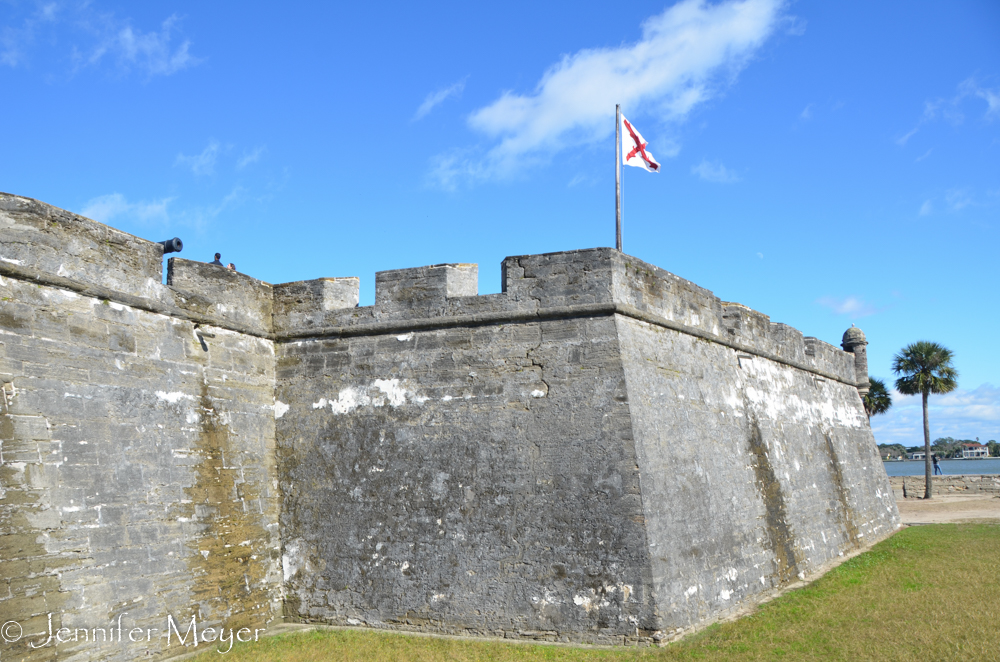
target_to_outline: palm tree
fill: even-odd
[[[932,468],[928,411],[928,398],[931,393],[946,393],[956,389],[958,372],[951,364],[953,352],[936,342],[920,341],[905,347],[893,357],[892,369],[894,373],[901,376],[895,382],[896,390],[902,394],[909,395],[921,394],[922,398],[925,448],[925,499],[932,499]]]
[[[870,386],[868,391],[863,398],[863,404],[869,419],[873,415],[883,414],[891,407],[892,403],[891,396],[884,383],[880,378],[869,377]]]

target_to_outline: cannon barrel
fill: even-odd
[[[158,242],[164,247],[164,254],[176,252],[181,252],[183,247],[183,243],[180,238],[175,237],[175,238]]]

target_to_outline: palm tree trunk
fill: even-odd
[[[926,478],[925,489],[925,499],[932,499],[932,461],[930,439],[928,409],[928,397],[929,395],[927,391],[922,391],[923,418],[923,422],[925,445],[925,474]]]

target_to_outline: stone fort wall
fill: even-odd
[[[0,441],[2,492],[0,499],[0,621],[18,621],[26,636],[3,652],[4,659],[133,659],[185,650],[165,642],[166,618],[172,614],[183,632],[193,614],[206,626],[262,627],[281,611],[280,558],[273,407],[274,342],[227,327],[202,299],[163,285],[160,246],[37,202],[12,196],[0,198],[0,383]],[[109,642],[106,630],[120,619],[125,628],[143,628],[139,641]],[[47,627],[50,613],[53,629],[72,629],[63,645],[42,645]],[[262,288],[245,276],[223,274],[229,287]],[[179,282],[192,287],[199,265],[193,267]]]
[[[196,261],[171,258],[162,284],[162,247],[30,199],[0,194],[0,345],[3,567],[0,617],[41,633],[49,613],[64,627],[99,627],[120,617],[140,628],[163,628],[167,614],[208,627],[261,627],[280,618],[352,625],[609,643],[666,640],[716,620],[887,536],[899,526],[898,514],[858,395],[854,356],[647,264],[607,248],[505,259],[501,294],[477,296],[477,265],[442,265],[377,273],[375,306],[358,307],[358,280],[342,277],[274,285]],[[93,643],[69,642],[60,649],[87,659],[130,659],[179,651],[160,638],[143,647],[128,642],[94,653]],[[52,649],[24,650],[33,659],[48,659]]]

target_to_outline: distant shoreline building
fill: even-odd
[[[989,450],[988,446],[977,442],[968,442],[962,444],[962,459],[985,458],[989,458]]]

